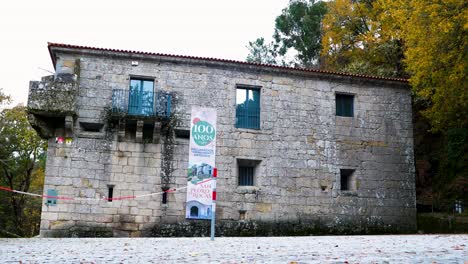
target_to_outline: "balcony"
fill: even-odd
[[[65,73],[42,77],[41,81],[30,81],[29,94],[27,107],[28,111],[28,118],[33,128],[38,132],[40,136],[46,139],[56,136],[65,136],[69,137],[73,136],[73,130],[74,118],[76,115],[76,100],[79,88],[76,74],[69,74]]]
[[[46,116],[60,116],[75,115],[76,107],[76,98],[78,91],[78,84],[75,76],[70,74],[62,74],[55,76],[49,76],[43,77],[41,81],[31,81],[29,87],[28,110],[31,113]]]
[[[126,117],[133,117],[137,119],[169,119],[171,112],[171,105],[172,95],[169,93],[161,91],[156,92],[140,91],[120,89],[114,89],[112,95],[112,106],[111,111],[113,116]]]
[[[112,123],[118,125],[118,139],[124,141],[134,140],[139,143],[148,142],[159,143],[162,123],[170,119],[171,111],[172,94],[161,91],[155,92],[149,91],[145,91],[141,89],[132,89],[128,90],[122,89],[113,89],[112,94],[111,119],[113,119]]]

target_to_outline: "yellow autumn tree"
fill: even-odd
[[[410,73],[410,82],[414,92],[415,106],[422,109],[421,113],[430,122],[431,131],[442,138],[438,140],[444,147],[436,147],[436,143],[430,143],[436,152],[432,153],[423,153],[424,156],[436,157],[437,171],[432,178],[432,193],[441,204],[444,199],[447,206],[454,199],[468,200],[468,179],[467,175],[468,165],[468,94],[467,72],[468,68],[468,2],[461,0],[378,0],[380,5],[385,11],[380,14],[380,19],[390,30],[404,41],[406,70]]]
[[[468,62],[468,2],[461,0],[438,0],[434,1],[416,0],[379,0],[380,6],[387,11],[381,14],[381,19],[386,21],[393,26],[393,31],[398,33],[404,41],[405,49],[405,62],[408,70],[411,75],[410,82],[419,99],[425,101],[426,109],[422,112],[431,122],[433,131],[442,132],[452,128],[468,128],[468,84],[467,80]]]
[[[322,57],[323,63],[322,68],[330,70],[383,76],[404,77],[406,76],[402,63],[403,53],[402,42],[385,24],[386,21],[381,21],[381,13],[384,12],[379,1],[369,0],[335,0],[327,3],[328,11],[323,20]]]

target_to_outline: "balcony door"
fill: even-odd
[[[136,115],[149,116],[153,115],[154,111],[154,82],[151,80],[131,79],[130,84],[129,94],[129,98],[128,113],[132,115]]]

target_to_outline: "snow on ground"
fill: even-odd
[[[0,263],[7,263],[468,263],[468,235],[391,235],[387,236],[320,236],[298,237],[261,237],[239,238],[228,237],[216,238],[214,242],[207,238],[67,238],[55,239],[43,238],[21,239],[0,239]]]

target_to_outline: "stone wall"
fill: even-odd
[[[131,137],[119,142],[106,117],[111,103],[112,89],[128,89],[131,76],[154,78],[155,89],[174,93],[173,112],[180,130],[188,130],[191,106],[203,105],[216,108],[218,112],[217,154],[216,161],[218,172],[218,219],[284,223],[301,221],[310,222],[316,221],[330,228],[343,226],[372,227],[402,231],[414,231],[416,222],[412,126],[410,89],[404,85],[381,81],[366,81],[349,78],[321,78],[283,71],[259,69],[246,66],[201,63],[192,60],[128,58],[124,56],[96,55],[83,53],[79,55],[67,54],[62,56],[79,59],[80,70],[74,142],[70,145],[62,145],[49,141],[45,189],[57,189],[60,195],[79,197],[98,197],[107,194],[108,185],[115,185],[114,196],[143,194],[161,191],[161,152],[164,140],[159,144],[135,143]],[[140,235],[154,225],[172,224],[185,221],[185,191],[169,194],[167,205],[161,205],[161,195],[129,201],[61,202],[56,206],[43,207],[41,234],[47,236],[77,225],[86,228],[106,227],[114,230],[114,235]],[[261,87],[261,130],[240,129],[235,127],[236,85]],[[173,172],[170,187],[178,188],[186,186],[185,174],[188,163],[188,139],[176,138],[173,159]],[[237,163],[240,159],[257,160],[255,186],[244,187],[238,186]],[[335,115],[335,93],[354,94],[354,117],[340,117]],[[354,169],[353,180],[354,190],[340,191],[340,169]],[[103,123],[103,128],[96,132],[85,132],[79,122]],[[140,63],[135,68],[131,62],[136,60]]]

